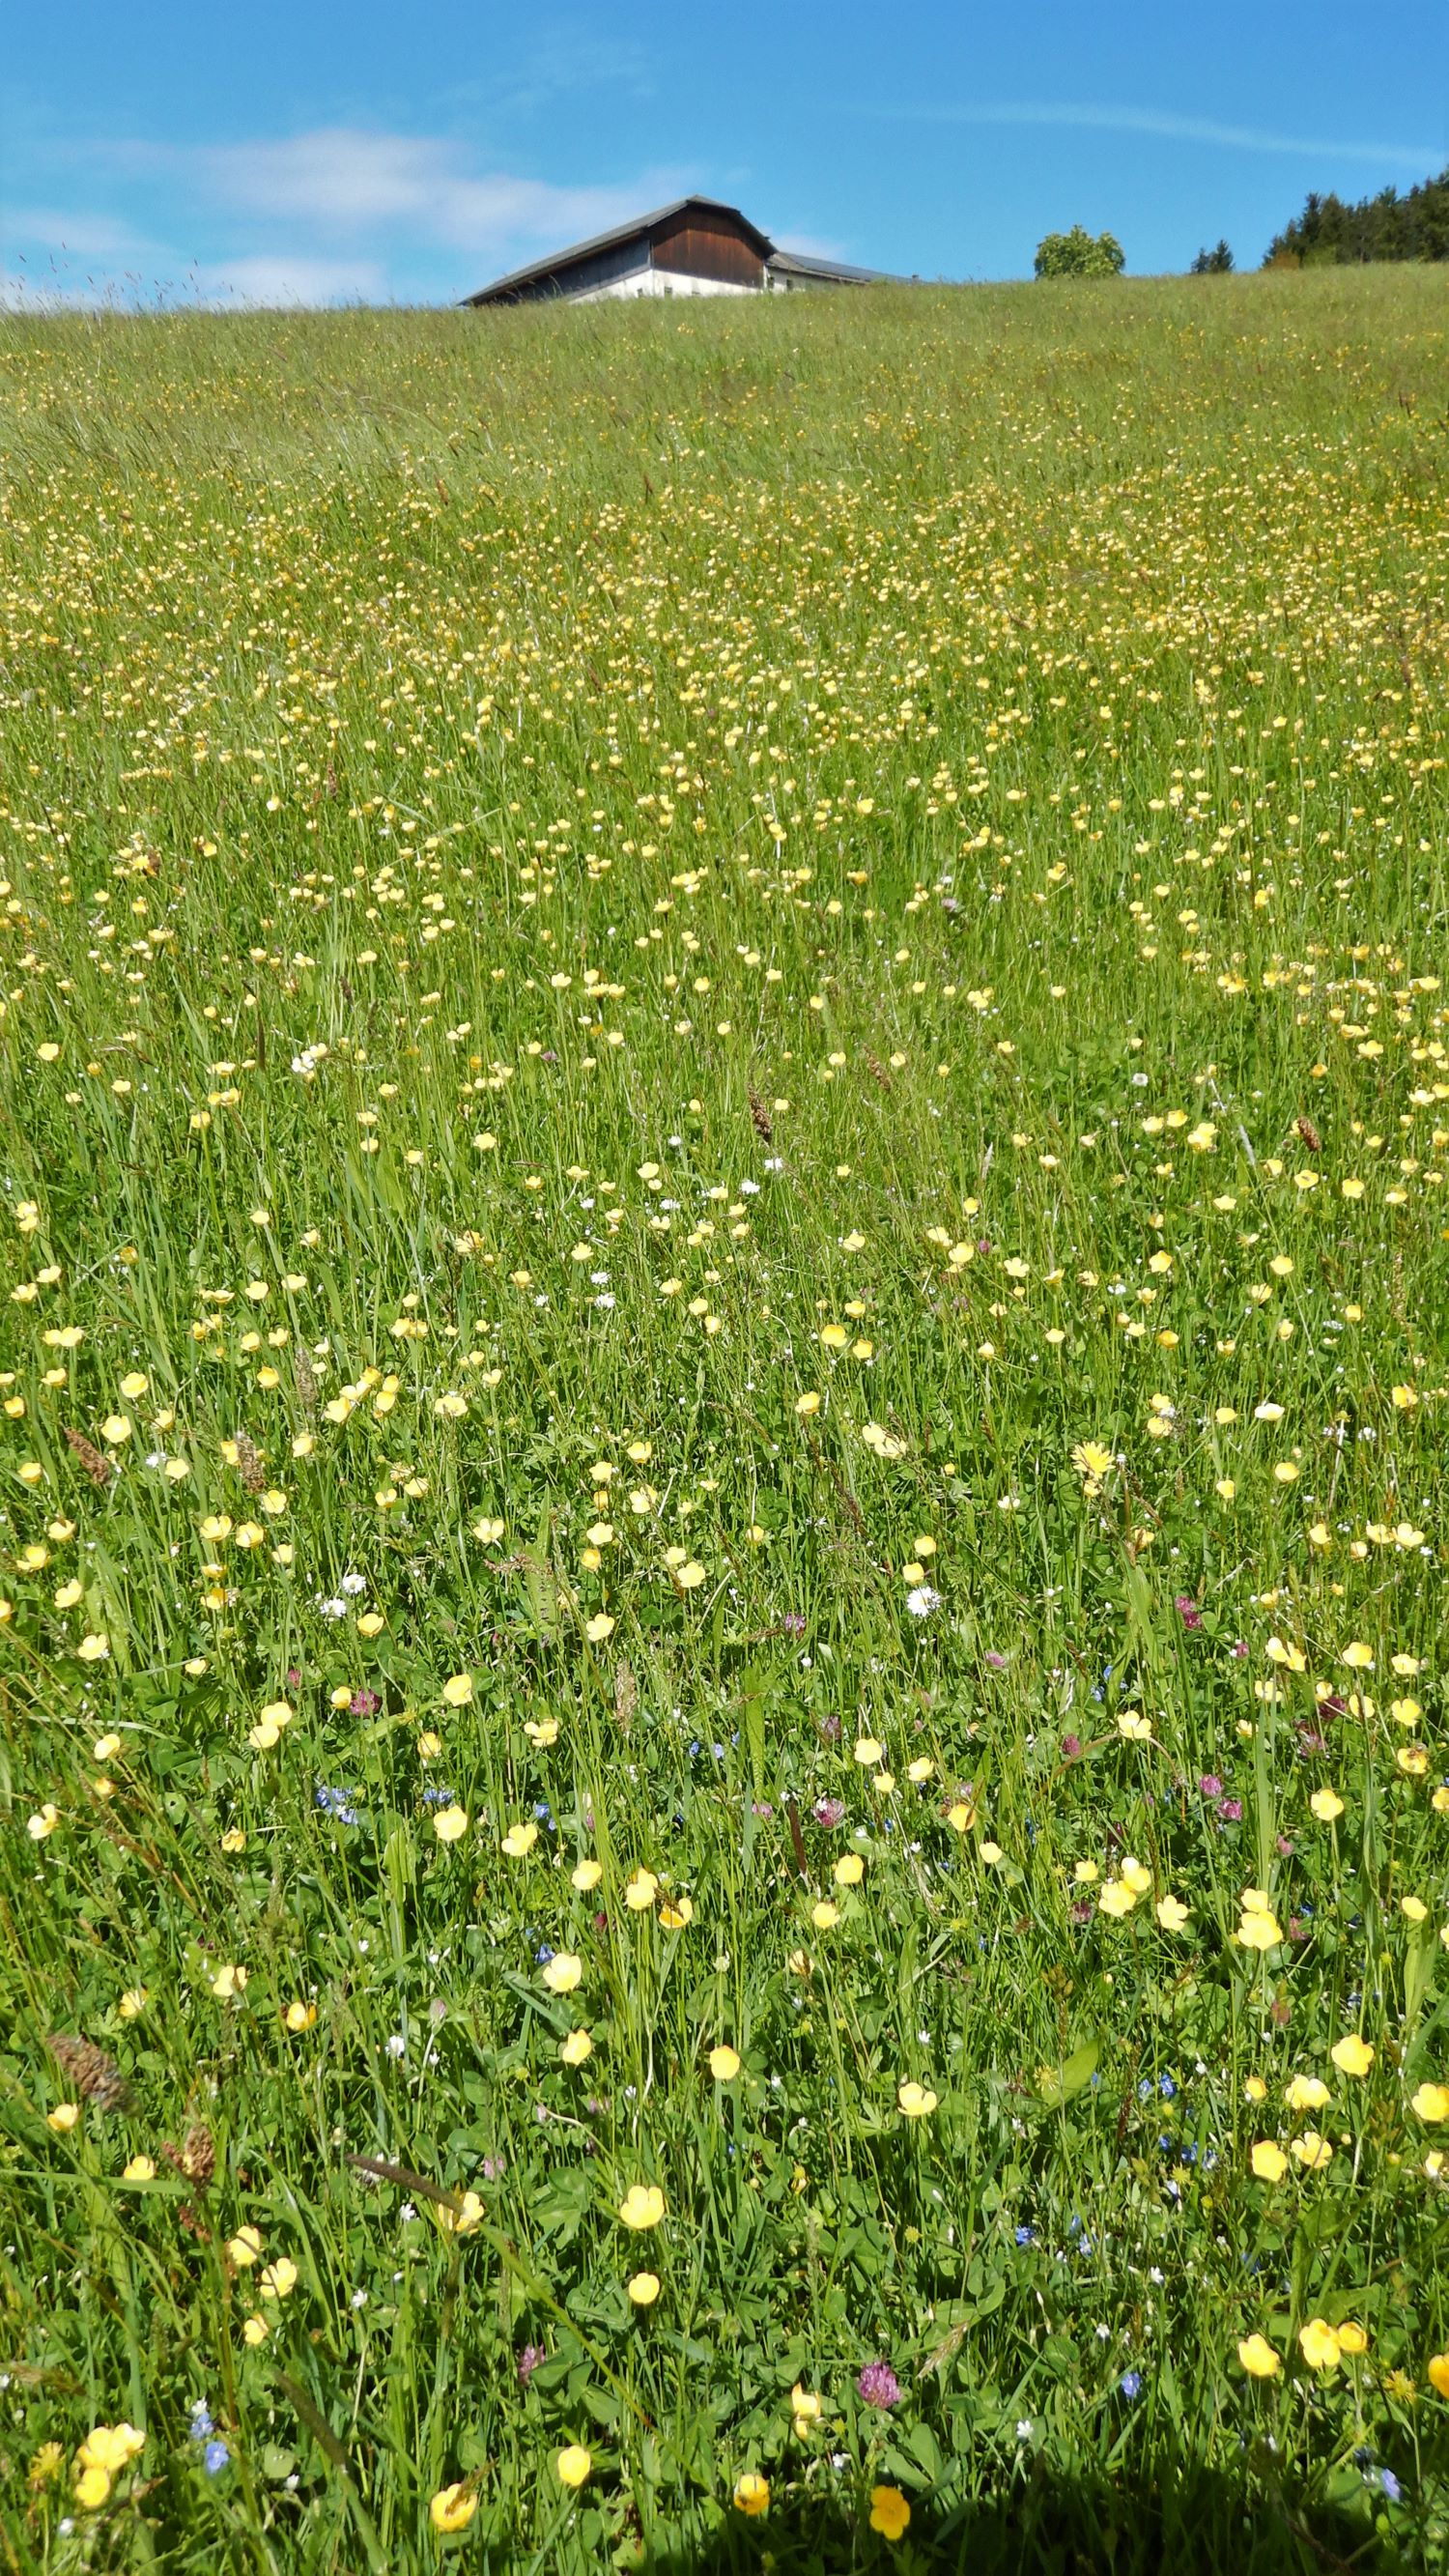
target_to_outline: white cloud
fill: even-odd
[[[848,262],[852,255],[848,246],[836,238],[818,235],[807,231],[788,229],[772,231],[771,238],[779,248],[790,251],[802,257],[812,257],[835,262]]]
[[[239,303],[253,307],[313,307],[386,300],[386,279],[381,265],[371,260],[342,260],[311,256],[254,254],[200,264],[194,272],[198,298],[211,305]]]
[[[556,247],[614,225],[683,188],[678,172],[654,172],[629,185],[568,186],[474,167],[466,147],[451,139],[342,128],[320,128],[288,138],[207,147],[124,142],[98,147],[96,157],[124,176],[168,179],[221,206],[270,225],[308,226],[334,239],[395,236],[398,246],[447,247],[485,260],[506,250]]]
[[[1433,146],[1301,138],[1167,112],[1111,105],[1024,103],[898,106],[859,103],[853,112],[903,122],[1014,127],[1048,127],[1135,133],[1162,139],[1270,154],[1397,164],[1426,173],[1439,168],[1443,151]]]
[[[386,299],[400,279],[436,273],[439,253],[465,265],[452,291],[460,294],[534,256],[605,230],[685,191],[691,178],[677,171],[648,171],[627,185],[567,185],[478,166],[477,157],[458,140],[326,126],[290,137],[211,145],[130,139],[61,145],[49,156],[72,173],[84,168],[138,204],[172,238],[189,237],[205,255],[193,262],[109,217],[69,217],[38,210],[12,239],[44,251],[57,290],[62,267],[51,256],[63,239],[82,258],[185,281],[180,292],[210,300],[305,304]],[[128,301],[140,290],[133,275],[102,287]]]
[[[157,256],[157,245],[117,218],[74,210],[63,212],[49,207],[6,208],[5,228],[11,244],[42,244],[46,251],[85,258],[147,261]]]

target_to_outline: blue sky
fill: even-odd
[[[1449,163],[1449,11],[1421,0],[1227,0],[1191,9],[1162,0],[1018,0],[1009,8],[939,0],[786,0],[776,12],[672,5],[535,7],[446,0],[229,0],[78,0],[29,12],[4,81],[0,273],[8,294],[254,302],[450,301],[514,264],[691,189],[726,197],[782,241],[907,273],[974,279],[1028,275],[1037,238],[1075,221],[1119,235],[1133,273],[1179,270],[1222,234],[1247,267],[1311,186],[1358,196]]]

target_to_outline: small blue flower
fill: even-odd
[[[227,2443],[219,2438],[207,2441],[203,2456],[203,2463],[206,2474],[212,2478],[218,2475],[228,2466],[231,2456]]]
[[[1387,2499],[1392,2502],[1399,2502],[1402,2497],[1402,2487],[1394,2472],[1386,2467],[1379,2469],[1379,2479],[1382,2490]]]
[[[1134,2370],[1128,2370],[1120,2380],[1119,2385],[1122,2395],[1130,2401],[1135,2401],[1141,2392],[1142,2383],[1141,2374]]]
[[[198,2442],[203,2441],[214,2431],[213,2419],[205,2400],[198,2398],[193,2405],[190,2422],[191,2439]]]
[[[1175,2098],[1178,2089],[1174,2080],[1169,2074],[1163,2074],[1159,2080],[1159,2090],[1162,2098],[1169,2100]]]
[[[545,1942],[538,1945],[534,1953],[536,1964],[544,1966],[553,1960],[555,1953],[552,1947]]]
[[[1035,2242],[1035,2231],[1030,2225],[1022,2224],[1015,2228],[1015,2241],[1018,2247],[1029,2246]]]

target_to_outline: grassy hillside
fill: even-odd
[[[1449,1403],[1445,306],[1437,278],[1411,270],[583,311],[0,323],[0,1710],[8,1821],[0,1835],[0,2562],[20,2571],[832,2568],[1440,2568],[1449,2544],[1449,1776],[1438,1444]]]

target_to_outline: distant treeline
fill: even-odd
[[[1393,186],[1351,205],[1334,194],[1309,193],[1303,209],[1270,244],[1263,265],[1319,265],[1401,261],[1431,262],[1449,260],[1449,166],[1439,176],[1415,185],[1401,196]]]

